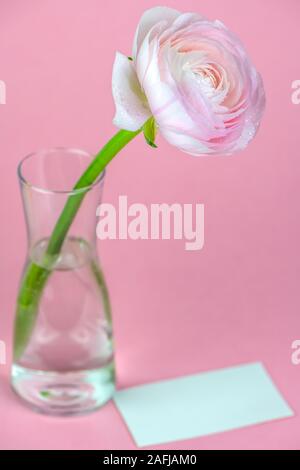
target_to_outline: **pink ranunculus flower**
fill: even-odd
[[[186,152],[196,155],[229,154],[244,148],[256,134],[265,106],[265,97],[262,79],[252,64],[240,40],[219,21],[210,21],[196,14],[190,13],[182,13],[166,7],[156,7],[145,12],[140,21],[135,35],[132,60],[118,52],[114,63],[112,83],[116,112],[114,123],[117,127],[133,131],[139,129],[152,114],[161,134],[173,145]]]

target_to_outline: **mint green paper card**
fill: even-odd
[[[116,392],[114,400],[132,435],[137,445],[142,446],[154,445],[227,431],[269,421],[293,416],[293,412],[278,391],[261,363],[249,364],[162,381],[133,387]]]

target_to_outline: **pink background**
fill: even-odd
[[[205,248],[198,252],[186,252],[183,241],[101,241],[101,254],[111,292],[114,315],[118,383],[120,387],[253,361],[263,361],[283,394],[296,413],[295,418],[212,436],[161,446],[166,449],[300,449],[300,368],[291,364],[291,343],[300,337],[300,259],[299,250],[300,228],[300,157],[300,107],[291,103],[291,82],[299,78],[300,4],[298,0],[254,0],[243,2],[236,0],[164,0],[164,4],[183,10],[198,11],[212,18],[219,18],[240,35],[265,81],[268,104],[266,114],[258,137],[244,153],[228,158],[194,158],[181,153],[160,139],[158,151],[154,151],[138,138],[111,164],[106,178],[105,201],[117,204],[119,194],[128,195],[129,203],[138,202],[148,204],[158,202],[205,203]],[[7,104],[0,106],[1,243],[0,247],[1,303],[0,339],[7,341],[10,362],[11,333],[17,285],[26,249],[26,236],[16,172],[17,162],[30,151],[51,146],[75,146],[95,152],[114,132],[112,121],[114,107],[111,95],[111,71],[116,49],[130,55],[134,31],[143,10],[158,4],[154,1],[44,0],[0,0],[0,78],[7,84]],[[0,367],[0,449],[134,449],[134,444],[112,402],[93,415],[79,418],[59,419],[36,415],[17,401],[8,386],[9,364]]]

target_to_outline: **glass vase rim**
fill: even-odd
[[[58,147],[45,148],[40,150],[34,151],[24,156],[20,161],[17,167],[17,174],[20,181],[23,185],[35,191],[43,193],[52,194],[56,194],[73,195],[89,191],[103,181],[104,177],[106,173],[106,168],[101,172],[94,182],[81,188],[61,189],[55,189],[42,187],[41,185],[33,184],[24,175],[22,170],[25,163],[30,159],[34,157],[40,156],[56,152],[60,152],[71,153],[91,158],[91,162],[94,156],[89,152],[85,150],[74,147],[56,146]],[[77,182],[75,180],[74,184]]]

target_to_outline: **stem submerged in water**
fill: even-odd
[[[118,152],[123,148],[137,135],[143,130],[140,129],[134,132],[124,130],[120,130],[100,151],[79,179],[73,188],[75,192],[70,195],[58,220],[51,235],[46,252],[44,267],[31,262],[27,265],[21,284],[17,301],[17,305],[14,338],[14,359],[17,360],[21,357],[28,343],[37,318],[38,308],[43,289],[51,272],[51,264],[60,251],[66,236],[71,225],[89,188],[97,179],[101,173]]]

